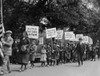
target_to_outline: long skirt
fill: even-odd
[[[29,61],[29,55],[30,57],[29,53],[19,53],[19,56],[18,63],[21,64],[27,65]]]
[[[35,54],[33,53],[34,54],[30,54],[30,61],[35,61]]]

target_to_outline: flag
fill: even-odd
[[[5,32],[3,22],[3,6],[2,2],[3,4],[2,0],[0,0],[0,38],[1,38],[4,32]]]
[[[0,39],[2,36],[4,32],[5,34],[3,23],[1,23],[0,26]]]

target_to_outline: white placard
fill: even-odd
[[[88,39],[88,42],[91,46],[93,44],[93,40],[90,36]]]
[[[38,39],[39,35],[39,27],[37,26],[26,26],[26,32],[28,33],[28,37],[31,38]]]
[[[76,39],[80,40],[78,39],[81,38],[83,39],[83,34],[76,34]]]
[[[71,41],[78,42],[79,40],[75,38],[76,39],[71,39]]]
[[[55,39],[62,39],[63,37],[63,30],[58,30],[56,31],[56,35]]]
[[[83,36],[82,44],[83,43],[89,44],[88,43],[88,38],[90,37],[86,36]]]
[[[65,40],[71,40],[75,39],[75,34],[72,32],[65,32]]]
[[[44,38],[42,37],[39,38],[39,43],[40,45],[43,44],[44,40]]]
[[[50,29],[46,29],[46,38],[52,38],[56,37],[56,28],[52,28]]]

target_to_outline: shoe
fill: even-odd
[[[8,73],[11,73],[11,71],[8,71]]]
[[[83,62],[81,62],[81,65],[83,65]]]
[[[35,65],[30,66],[33,68],[34,66]]]
[[[79,62],[78,65],[79,66],[81,66]]]
[[[22,72],[22,69],[20,69],[19,72]]]

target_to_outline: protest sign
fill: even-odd
[[[39,27],[37,26],[26,26],[26,32],[28,33],[28,37],[31,38],[38,39],[39,35]]]
[[[52,38],[56,37],[56,28],[52,28],[50,29],[46,29],[46,38]]]
[[[90,37],[88,37],[88,42],[91,46],[93,43],[93,39]]]
[[[72,32],[65,32],[65,40],[71,40],[75,39],[75,34]]]
[[[88,43],[88,38],[90,37],[86,36],[83,36],[82,44],[83,43],[89,44]]]
[[[80,40],[79,39],[79,38],[83,39],[83,34],[76,34],[76,39]]]
[[[39,43],[40,45],[44,43],[44,38],[42,37],[39,38]]]
[[[74,38],[72,39],[69,40],[71,41],[78,42],[78,39]]]
[[[56,31],[56,35],[55,39],[62,39],[63,37],[63,30],[58,30]]]

